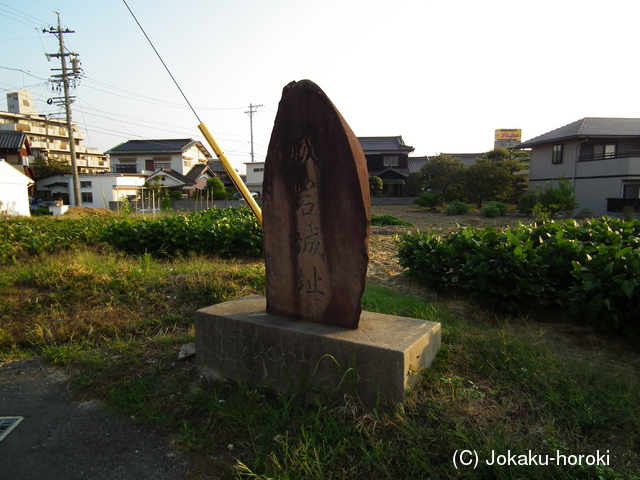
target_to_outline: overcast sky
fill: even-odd
[[[325,91],[357,136],[402,136],[416,156],[443,153],[477,153],[492,149],[495,128],[521,128],[525,140],[585,117],[640,117],[637,72],[639,1],[519,0],[388,0],[126,0],[188,99],[237,168],[244,174],[244,162],[250,162],[250,133],[249,104],[262,105],[253,117],[255,161],[263,161],[283,86],[293,80],[311,79]],[[76,32],[65,36],[67,47],[80,56],[85,76],[75,92],[74,119],[86,133],[85,145],[105,150],[132,138],[202,138],[197,128],[198,122],[122,0],[0,0],[0,110],[6,110],[6,92],[26,88],[32,92],[39,113],[64,115],[63,109],[45,103],[53,94],[47,80],[60,63],[46,60],[45,53],[57,53],[57,38],[41,30],[56,24],[59,11],[63,26]]]

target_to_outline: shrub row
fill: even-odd
[[[0,263],[14,261],[18,258],[47,252],[51,252],[77,245],[90,245],[97,244],[100,240],[100,235],[106,225],[112,221],[111,217],[92,216],[82,218],[52,217],[20,218],[0,220]]]
[[[258,221],[247,207],[203,210],[186,215],[173,215],[154,220],[134,220],[126,216],[106,226],[101,239],[117,249],[133,254],[176,255],[192,253],[213,254],[225,257],[248,255],[253,256],[262,256],[262,229]]]
[[[398,257],[402,266],[422,284],[434,290],[463,289],[482,307],[503,311],[524,313],[542,306],[555,305],[565,309],[575,320],[633,335],[640,333],[640,223],[603,218],[588,220],[581,224],[571,220],[556,223],[550,222],[539,225],[521,225],[502,231],[488,227],[484,229],[465,228],[443,237],[426,233],[407,234],[401,238]]]

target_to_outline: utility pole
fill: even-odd
[[[59,43],[59,52],[55,54],[46,54],[47,59],[53,58],[60,58],[62,69],[51,69],[55,71],[62,70],[61,74],[52,75],[51,83],[57,84],[58,91],[61,84],[65,96],[52,99],[52,103],[59,105],[65,104],[67,129],[68,130],[72,170],[74,206],[80,207],[82,203],[77,165],[71,106],[75,98],[70,96],[69,92],[70,88],[70,83],[73,82],[75,87],[75,81],[81,76],[81,66],[77,53],[65,52],[64,39],[64,33],[76,33],[67,29],[62,29],[60,14],[56,12],[58,19],[58,28],[50,27],[49,30],[44,29],[42,33],[51,33],[57,36]],[[67,57],[71,57],[71,71],[67,66]]]
[[[251,161],[253,164],[254,160],[254,156],[253,137],[253,114],[256,113],[258,107],[263,107],[263,105],[254,105],[250,104],[249,109],[249,111],[247,111],[243,112],[248,114],[250,118],[250,132],[251,138],[250,136],[251,142]]]

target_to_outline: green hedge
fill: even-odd
[[[445,236],[422,233],[403,235],[399,249],[400,264],[422,284],[436,291],[460,289],[466,292],[482,307],[511,312],[527,312],[543,306],[556,305],[566,310],[572,319],[606,329],[611,329],[630,334],[640,334],[640,223],[603,218],[588,220],[581,224],[571,220],[557,223],[549,222],[539,225],[520,225],[501,232],[493,228],[477,229],[469,227]]]
[[[224,257],[239,256],[262,256],[262,228],[248,207],[222,209],[215,208],[196,212],[186,215],[173,215],[154,220],[136,220],[126,217],[109,225],[103,233],[102,239],[117,249],[133,254],[174,255],[193,253],[212,254]]]
[[[20,258],[73,247],[79,245],[93,245],[99,243],[101,234],[107,224],[113,221],[113,217],[97,216],[84,217],[80,218],[54,217],[47,217],[21,218],[7,219],[0,221],[0,263],[10,262]]]

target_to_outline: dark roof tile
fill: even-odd
[[[154,140],[130,140],[119,145],[105,152],[107,154],[113,155],[122,154],[156,153],[184,152],[199,142],[192,139],[156,139]]]
[[[525,148],[537,145],[574,138],[599,137],[618,137],[625,136],[640,137],[640,118],[608,118],[586,117],[584,118],[531,139],[516,146],[518,148]]]

